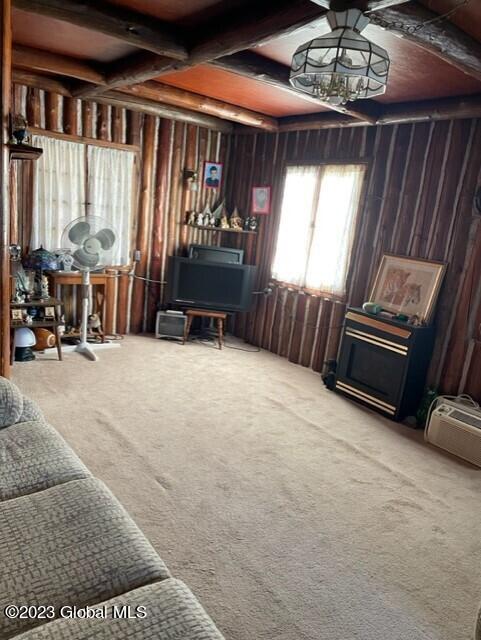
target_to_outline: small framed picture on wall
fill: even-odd
[[[271,186],[254,186],[252,190],[252,214],[263,214],[265,215],[270,214],[271,202]]]
[[[204,161],[204,178],[203,183],[205,188],[215,189],[219,189],[221,184],[222,178],[222,173],[223,167],[222,163],[217,163],[208,161]]]

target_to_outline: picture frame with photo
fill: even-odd
[[[252,189],[252,199],[251,210],[253,214],[266,215],[270,214],[271,206],[271,186],[254,186]]]
[[[22,309],[11,309],[11,322],[12,326],[21,325],[25,324],[24,323],[23,313]]]
[[[223,163],[214,162],[210,161],[205,161],[204,164],[203,182],[203,186],[208,189],[220,189],[222,181]]]
[[[429,325],[432,320],[437,299],[440,291],[446,268],[446,263],[417,258],[388,254],[383,254],[371,292],[370,301],[379,304],[383,309],[392,313],[405,315],[411,318],[415,316],[422,322]]]

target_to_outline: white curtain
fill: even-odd
[[[276,250],[272,276],[277,280],[340,296],[345,294],[346,281],[355,230],[355,225],[365,170],[364,165],[317,165],[313,166],[292,166],[287,169]]]
[[[34,164],[33,220],[32,225],[31,248],[36,249],[41,245],[49,251],[61,247],[61,238],[65,226],[74,219],[85,214],[85,154],[84,145],[42,136],[33,136],[32,145],[43,148],[43,154]]]
[[[104,218],[116,232],[118,239],[113,252],[113,263],[117,265],[131,263],[131,232],[134,197],[133,189],[134,179],[135,154],[132,152],[103,147],[88,146],[88,214]]]
[[[292,166],[287,169],[285,181],[280,222],[272,275],[277,280],[301,286],[304,285],[306,266],[306,261],[309,250],[311,225],[314,213],[315,198],[318,179],[318,166]]]
[[[358,209],[365,169],[364,165],[329,165],[321,170],[320,188],[312,240],[306,275],[306,287],[337,295],[345,295],[346,281],[355,230],[355,218]]]

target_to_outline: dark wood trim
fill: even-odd
[[[10,377],[10,261],[9,254],[10,234],[9,151],[11,94],[12,83],[11,78],[12,35],[11,12],[11,0],[2,0],[0,11],[0,32],[1,52],[0,69],[1,77],[0,88],[1,92],[0,111],[1,134],[0,173],[0,376]]]
[[[425,24],[440,15],[415,2],[410,2],[403,6],[387,8],[370,16],[371,23],[380,27],[419,46],[471,76],[481,80],[481,44],[448,20],[430,24]],[[400,24],[408,24],[414,28],[423,25],[423,29],[406,31],[400,28]]]
[[[166,55],[172,58],[181,60],[187,58],[188,53],[181,36],[177,29],[172,25],[157,19],[101,0],[83,0],[79,2],[72,0],[14,0],[14,6],[25,11],[47,16],[105,34],[125,42],[133,46],[150,51],[159,55]]]

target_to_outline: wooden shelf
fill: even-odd
[[[199,229],[204,231],[219,232],[223,233],[225,232],[229,233],[242,234],[247,234],[256,235],[257,231],[236,230],[236,229],[206,226],[194,225],[187,223],[183,223],[184,225],[192,228]]]
[[[43,149],[23,144],[15,144],[9,143],[8,145],[10,157],[10,160],[35,160],[39,158],[43,153]]]

